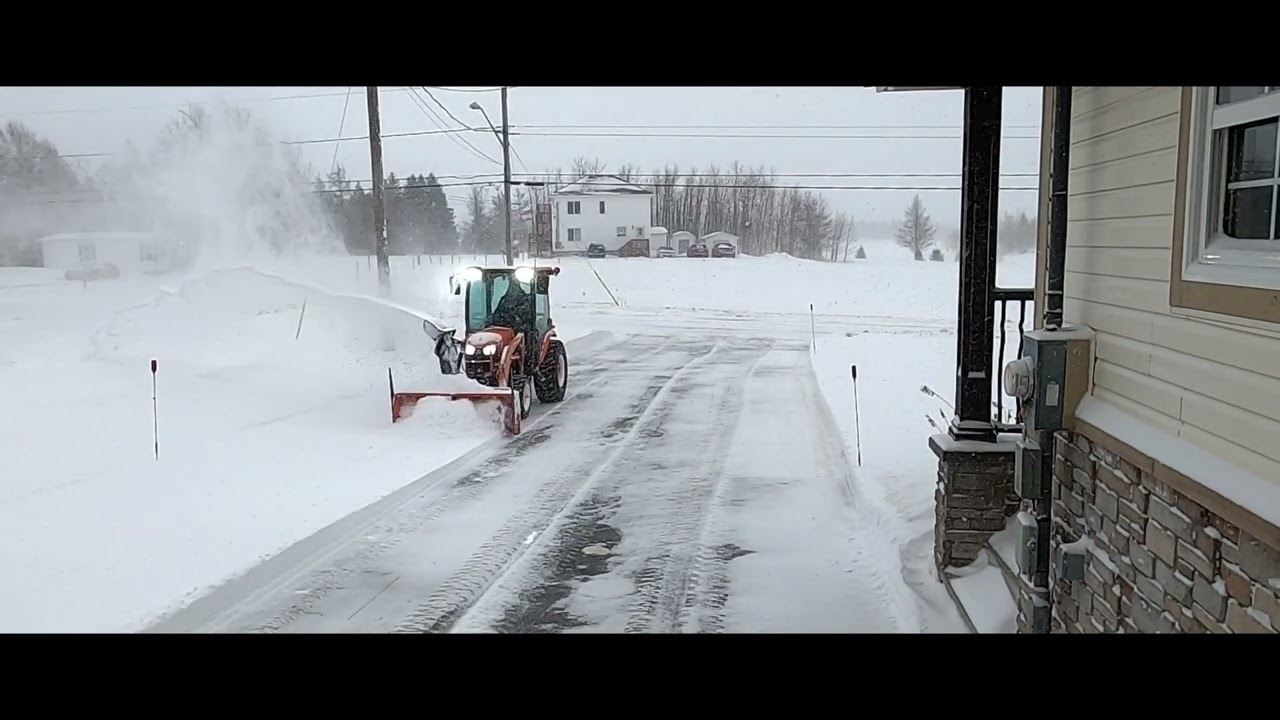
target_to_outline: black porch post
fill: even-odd
[[[952,439],[995,443],[996,437],[992,407],[994,320],[993,294],[996,258],[996,234],[998,225],[1002,94],[1002,87],[965,87],[964,104],[963,161],[961,198],[961,229],[957,347],[956,415],[949,429]]]

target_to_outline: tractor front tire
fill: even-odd
[[[534,383],[538,399],[544,403],[554,403],[563,400],[566,394],[568,375],[568,365],[567,356],[564,345],[557,341],[552,344],[547,358],[537,370],[534,375]]]
[[[520,379],[515,399],[521,419],[526,419],[530,414],[532,407],[532,397],[529,379],[526,377]]]

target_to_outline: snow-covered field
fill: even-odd
[[[0,455],[7,462],[0,486],[1,572],[11,580],[0,600],[0,631],[132,631],[308,535],[460,456],[499,433],[489,410],[461,403],[432,402],[404,424],[390,425],[386,368],[394,368],[398,388],[442,382],[418,318],[361,297],[376,294],[375,272],[366,258],[328,257],[206,272],[186,277],[125,278],[84,285],[65,281],[57,271],[0,268]],[[932,629],[952,622],[930,576],[932,496],[937,464],[926,443],[941,403],[919,392],[926,384],[950,399],[954,377],[956,263],[918,263],[892,244],[869,242],[867,260],[835,265],[778,257],[727,260],[565,259],[552,287],[553,317],[570,343],[595,331],[660,330],[670,313],[725,327],[739,323],[818,330],[812,361],[821,388],[856,457],[849,364],[859,367],[862,466],[854,470],[862,500],[872,505],[893,534],[876,553],[905,548],[896,559],[909,583],[923,592],[922,621]],[[448,293],[447,275],[473,258],[395,258],[393,300],[451,323],[458,320],[463,302]],[[1003,262],[998,281],[1007,286],[1029,286],[1033,261],[1026,255]],[[159,458],[154,457],[151,358],[157,359]]]

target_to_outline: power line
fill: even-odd
[[[381,139],[424,136],[461,133],[468,131],[461,129],[439,129],[435,130],[409,131],[394,133],[381,133]],[[369,140],[368,134],[367,135],[353,136],[311,139],[303,140],[279,141],[283,144],[290,145],[319,144]]]
[[[157,109],[180,108],[207,103],[211,100],[189,101],[184,102],[128,106],[123,107],[75,108],[52,110],[0,113],[3,117],[19,117],[66,114],[122,112]],[[224,102],[249,104],[250,103],[295,100],[316,98],[337,97],[349,94],[341,92],[320,93],[233,99]],[[408,88],[386,88],[392,92],[402,92]]]
[[[423,89],[431,99],[434,102],[451,118],[461,125],[469,130],[476,131],[482,131],[482,129],[473,127],[462,121],[454,115],[434,96],[425,85]],[[528,169],[515,147],[508,141],[506,144],[511,153],[515,155],[517,160],[527,172]],[[501,144],[501,137],[499,141]]]
[[[963,135],[915,135],[853,134],[818,134],[808,135],[786,134],[722,133],[627,133],[601,132],[543,132],[511,131],[512,135],[551,137],[601,137],[624,138],[630,137],[643,139],[660,138],[733,139],[750,139],[823,140],[837,139],[920,140],[961,140]],[[1003,135],[1001,139],[1040,140],[1040,135]]]
[[[707,178],[720,180],[747,179],[762,181],[773,179],[867,179],[871,178],[888,179],[906,178],[917,179],[961,179],[961,173],[727,173],[714,174],[706,173],[679,173],[676,177],[680,180]],[[438,185],[425,184],[397,186],[403,189],[450,186],[454,184],[499,185],[503,182],[501,172],[472,174],[449,174],[433,175]],[[652,183],[653,174],[646,174],[640,179],[632,179],[633,184],[644,187],[686,187],[735,188],[772,187],[776,188],[795,187],[786,185],[715,184],[681,183]],[[533,182],[546,185],[568,184],[538,180],[548,176],[544,173],[513,173],[513,177],[531,178]],[[1012,173],[1001,173],[1001,178],[1039,178],[1039,173]],[[65,191],[37,190],[27,190],[26,195],[58,195]],[[612,183],[583,181],[574,185],[587,185],[593,187],[614,187]],[[371,179],[347,180],[348,184],[360,183],[369,184]],[[840,185],[841,188],[857,189],[862,186]],[[348,190],[326,190],[326,192],[342,192]],[[456,181],[453,183],[440,183],[440,181]],[[516,184],[527,185],[528,180]],[[1005,187],[1001,189],[1025,189]],[[384,181],[391,181],[389,175]],[[902,189],[912,189],[909,185]]]
[[[654,185],[647,183],[647,187],[691,190],[702,189],[746,190],[751,189],[780,191],[785,190],[836,191],[841,190],[864,191],[945,192],[959,192],[962,188],[954,186],[904,185],[899,186],[877,185],[718,185],[670,183]],[[451,188],[484,186],[497,187],[503,184],[501,180],[487,181],[460,181],[431,184],[407,184],[387,189],[391,191],[438,188],[442,189]],[[29,204],[83,204],[106,201],[107,197],[97,198],[71,198],[42,200]],[[353,186],[341,189],[326,188],[322,190],[310,189],[309,194],[320,195],[354,192]],[[1039,191],[1037,186],[1000,186],[999,191]],[[369,184],[370,180],[346,180],[349,186]],[[512,185],[525,185],[526,183],[517,182]]]
[[[640,139],[670,137],[678,138],[735,139],[754,138],[800,140],[846,139],[855,140],[957,140],[963,138],[958,135],[947,136],[941,135],[762,135],[740,134],[675,134],[579,133],[533,133],[512,131],[511,135],[560,137],[631,137]],[[470,132],[487,132],[483,129],[443,128],[434,130],[412,131],[382,134],[383,140],[400,138],[438,135],[459,135]],[[280,141],[284,145],[301,145],[364,141],[369,139],[367,135]],[[117,156],[118,152],[58,154],[62,158],[84,158]],[[1026,136],[1006,135],[1003,139],[1039,140],[1039,136]],[[487,160],[497,163],[492,157],[484,156]]]
[[[718,178],[722,179],[745,178],[767,179],[772,178],[959,178],[963,175],[959,172],[943,173],[899,173],[895,172],[875,173],[780,173],[771,172],[753,173],[696,173],[681,172],[674,175],[679,178]],[[436,179],[458,179],[469,180],[493,177],[500,177],[501,173],[481,173],[468,175],[436,175]],[[630,182],[642,186],[652,185],[647,179],[655,177],[655,173],[649,172],[631,176]],[[1001,177],[1010,178],[1018,177],[1038,178],[1041,174],[1033,172],[1009,172],[1000,174]],[[536,178],[549,177],[550,173],[528,173],[513,173],[513,176]],[[563,184],[570,184],[573,180],[565,180]]]
[[[516,124],[512,128],[557,129],[720,129],[746,130],[757,129],[785,130],[806,129],[832,130],[873,129],[936,130],[962,130],[962,125],[908,125],[902,124],[880,125],[853,124],[831,125],[809,125],[803,124],[763,125],[663,124]],[[1001,126],[1005,129],[1040,129],[1039,125],[1006,125]]]
[[[453,120],[463,127],[469,130],[475,131],[480,129],[471,126],[458,118],[432,94],[426,86],[423,86],[423,90],[431,100],[445,112]]]
[[[463,93],[483,93],[496,92],[501,90],[501,87],[482,89],[453,88],[438,86],[428,86],[434,89],[448,92]]]
[[[452,138],[454,142],[478,157],[497,164],[502,164],[485,153],[463,138],[456,137],[456,133],[467,131],[476,133],[479,129],[467,128],[459,129],[447,128],[447,124],[432,110],[421,99],[415,88],[409,88],[410,92],[409,96],[419,110],[434,124]]]
[[[351,94],[352,87],[348,85],[338,132],[338,136],[341,137],[345,126],[345,119],[347,115]],[[334,143],[334,149],[331,164],[331,173],[336,171],[338,154],[340,147],[340,143]]]
[[[442,103],[434,96],[425,85],[421,88],[428,96],[434,102],[451,118],[460,125],[469,130],[474,131],[481,131],[484,129],[474,127],[461,120],[456,116]],[[513,145],[508,142],[508,146],[511,152],[516,155],[517,159],[526,170],[529,169],[524,164],[523,160],[519,155]]]
[[[893,185],[758,185],[725,184],[644,183],[644,187],[680,189],[715,189],[738,190],[752,189],[773,190],[795,189],[808,190],[916,191],[961,191],[959,186]],[[501,180],[463,180],[436,184],[400,185],[397,189],[404,190],[413,189],[482,186],[499,186],[503,184]],[[1000,191],[1039,191],[1037,186],[1000,186]],[[352,192],[348,189],[311,190],[311,192],[321,194]],[[610,184],[599,184],[598,187],[607,188],[616,187]],[[347,181],[362,184],[371,182],[370,180]],[[590,183],[576,183],[577,185],[591,187]],[[528,183],[514,181],[513,185],[524,185]]]
[[[461,126],[474,131],[483,131],[483,128],[476,128],[472,127],[458,119],[453,113],[449,113],[449,109],[432,95],[430,90],[424,86],[421,90],[443,110]],[[520,151],[516,150],[516,146],[509,140],[507,140],[507,149],[511,150],[511,154],[516,156],[516,160],[520,165],[521,168],[529,169],[529,165],[525,165],[525,159],[520,157]],[[502,143],[502,138],[499,137],[497,142]],[[498,90],[503,90],[499,86]]]

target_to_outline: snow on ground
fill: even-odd
[[[683,310],[711,310],[738,313],[809,313],[811,303],[816,314],[922,319],[955,319],[958,264],[949,260],[942,262],[915,262],[908,252],[888,242],[868,241],[866,259],[839,263],[827,263],[794,258],[783,254],[757,258],[744,256],[733,260],[676,258],[659,260],[639,258],[595,260],[592,264],[623,306]],[[588,273],[564,273],[562,286],[573,282],[572,293],[561,296],[561,302],[608,302],[608,297]],[[1003,262],[996,276],[999,283],[1012,284],[1031,276],[1032,255],[1020,255]],[[660,262],[661,272],[656,275],[639,270]],[[577,258],[564,260],[567,267],[581,263]]]
[[[9,461],[0,488],[0,523],[8,532],[0,554],[0,572],[11,580],[0,602],[0,631],[131,631],[335,520],[408,484],[498,433],[491,409],[443,401],[427,403],[405,424],[390,425],[386,368],[393,367],[399,389],[442,383],[419,318],[359,297],[377,294],[376,269],[367,258],[328,257],[209,271],[186,277],[137,277],[83,284],[64,281],[58,271],[0,268],[0,455]],[[880,335],[874,327],[922,319],[954,321],[957,263],[914,262],[902,249],[868,243],[868,260],[832,265],[779,257],[724,260],[565,259],[552,287],[553,315],[568,341],[600,329],[625,334],[629,310],[703,309],[754,317],[814,311],[847,321],[853,337],[822,337],[813,359],[834,414],[847,433],[848,362],[859,362],[864,467],[856,472],[904,543],[918,539],[929,516],[935,463],[926,443],[925,408],[936,404],[917,390],[925,382],[949,396],[954,334]],[[464,265],[501,258],[394,258],[392,300],[452,324],[461,320],[462,298],[448,294],[448,275]],[[158,359],[159,460],[153,457],[150,358]],[[920,553],[903,555],[904,574],[918,573]],[[1005,265],[1030,269],[1029,256],[1002,265],[1001,283],[1011,285]],[[602,279],[625,307],[615,309]],[[860,329],[856,316],[876,319]]]
[[[922,629],[952,632],[964,630],[944,587],[934,578],[933,557],[934,492],[937,480],[937,459],[928,446],[928,437],[944,428],[950,417],[954,391],[956,341],[954,332],[922,334],[886,334],[853,323],[845,335],[819,335],[811,356],[820,386],[845,440],[849,456],[856,464],[860,444],[862,463],[857,471],[858,483],[866,501],[877,507],[884,521],[892,530],[894,544],[901,549],[903,579],[921,594]],[[1034,280],[1029,256],[1015,256],[1000,263],[999,282],[1008,287],[1029,287]],[[981,575],[983,602],[992,597],[1012,603],[998,570]],[[954,284],[946,291],[928,295],[934,314],[955,313]],[[1005,358],[1011,361],[1016,355],[1016,330],[1011,327]],[[857,365],[857,397],[855,401],[852,365]],[[941,400],[920,391],[925,386],[943,396]]]
[[[0,271],[0,368],[0,419],[7,465],[0,491],[0,523],[8,533],[0,553],[0,570],[11,580],[0,604],[0,629],[8,631],[105,631],[137,629],[150,618],[443,464],[499,432],[492,406],[442,401],[425,402],[406,423],[390,426],[387,367],[395,367],[399,387],[450,388],[468,380],[441,377],[419,319],[355,298],[334,296],[242,268],[183,278],[141,278],[80,284],[46,271]],[[159,459],[154,457],[150,359],[156,357]],[[393,340],[395,351],[383,350],[385,339]]]

